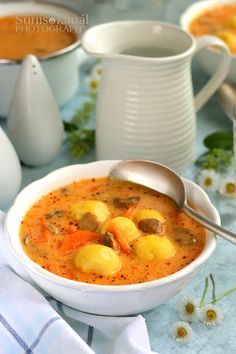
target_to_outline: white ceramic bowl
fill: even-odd
[[[205,0],[203,1],[195,2],[187,8],[183,13],[180,18],[180,24],[183,29],[189,32],[189,26],[192,21],[195,18],[203,12],[215,6],[219,5],[228,4],[232,4],[230,3],[236,4],[236,0]],[[202,68],[206,71],[205,72],[211,75],[215,72],[219,62],[220,55],[215,51],[209,48],[200,51],[196,56],[197,59]],[[225,81],[236,85],[236,55],[231,54],[232,61],[231,62],[231,68],[229,72]]]
[[[79,310],[90,313],[104,315],[127,315],[142,312],[151,309],[164,302],[177,293],[190,282],[204,263],[210,256],[214,250],[216,245],[216,238],[211,232],[207,232],[205,247],[201,254],[190,264],[181,270],[164,278],[143,283],[119,286],[87,284],[63,278],[47,271],[35,263],[27,256],[22,247],[19,236],[19,231],[21,220],[28,209],[42,196],[54,189],[78,179],[84,178],[99,177],[108,175],[111,167],[116,161],[100,161],[93,163],[69,166],[55,171],[43,178],[32,183],[19,193],[13,205],[8,212],[5,223],[5,228],[8,241],[11,249],[23,267],[37,284],[49,294],[63,303]],[[188,200],[195,208],[201,212],[211,220],[219,224],[220,220],[219,214],[210,201],[207,195],[199,186],[188,180],[184,180],[187,191]]]
[[[24,15],[47,16],[51,19],[57,19],[66,21],[66,23],[70,23],[77,36],[77,41],[64,49],[44,58],[40,59],[40,62],[57,101],[59,105],[66,103],[77,91],[79,83],[79,76],[78,69],[80,62],[84,60],[85,55],[80,46],[80,39],[83,29],[83,24],[76,24],[81,15],[64,6],[42,2],[14,2],[0,3],[0,16],[22,16]],[[0,82],[5,84],[0,86],[0,116],[5,117],[7,116],[17,77],[20,67],[21,61],[7,60],[0,57]],[[16,19],[16,26],[22,26],[21,30],[38,31],[37,26],[27,27],[27,23],[22,25],[18,24],[19,20]],[[47,29],[45,23],[45,32]],[[82,17],[80,22],[83,22]]]

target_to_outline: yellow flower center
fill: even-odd
[[[97,74],[101,76],[103,72],[103,69],[102,68],[98,68],[97,70]]]
[[[177,329],[177,333],[178,337],[179,337],[183,338],[187,336],[187,331],[184,327],[180,327]]]
[[[215,311],[211,309],[212,310],[208,310],[206,313],[208,319],[211,320],[215,320],[217,317],[217,315]]]
[[[91,80],[90,85],[91,88],[96,89],[98,86],[98,81],[96,80]]]
[[[206,186],[211,186],[212,184],[212,178],[210,177],[206,177],[204,183]]]
[[[235,184],[231,182],[228,182],[226,185],[226,189],[227,193],[234,193],[236,190]]]
[[[194,311],[194,305],[191,303],[187,303],[189,304],[186,304],[185,308],[186,312],[192,314]]]

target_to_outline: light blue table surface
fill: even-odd
[[[178,354],[194,354],[198,353],[211,354],[230,354],[236,353],[236,292],[232,293],[219,302],[225,318],[221,325],[213,328],[209,328],[199,322],[193,325],[194,335],[191,341],[184,346],[179,344],[172,339],[169,334],[170,325],[179,319],[176,312],[177,305],[180,299],[185,295],[190,295],[198,298],[201,296],[204,286],[205,277],[212,273],[214,274],[216,282],[216,289],[219,294],[233,286],[236,285],[236,247],[230,243],[222,239],[218,238],[217,247],[214,253],[192,282],[176,296],[164,304],[150,311],[143,314],[146,320],[151,343],[152,350],[165,354],[173,353]],[[216,94],[197,115],[197,157],[204,149],[202,142],[203,138],[211,132],[227,129],[232,129],[232,125],[221,109]],[[51,164],[37,168],[22,166],[23,177],[22,188],[31,182],[58,168],[75,163],[83,163],[95,160],[95,155],[94,151],[89,153],[78,161],[72,159],[67,144],[64,143],[58,155]],[[212,200],[219,211],[222,219],[222,224],[226,227],[232,230],[236,231],[236,201],[223,199],[215,195],[211,195]],[[75,109],[79,106],[86,96],[86,90],[83,84],[84,78],[81,73],[81,85],[75,97],[65,106],[61,110],[62,119],[69,119]],[[167,20],[176,23],[181,12],[190,1],[179,1],[173,0],[168,2],[165,14]],[[133,14],[130,18],[142,18],[142,10],[143,12],[143,18],[159,18],[148,9],[149,1],[145,2],[145,7],[138,1],[122,1],[129,4],[139,4],[139,7],[135,7],[137,13]],[[195,90],[198,90],[206,80],[207,76],[201,70],[195,62],[193,68],[193,78]],[[191,166],[183,175],[194,180],[195,167]],[[88,68],[88,63],[81,68],[82,72]],[[68,4],[76,5],[76,1],[68,1]],[[126,12],[123,12],[124,18],[129,18]],[[95,13],[92,22],[96,22]],[[150,1],[150,6],[154,4],[154,1]],[[119,12],[119,16],[112,15],[119,18],[122,17]],[[0,123],[4,127],[3,119]],[[114,18],[107,16],[108,20]],[[99,6],[98,1],[95,6]]]

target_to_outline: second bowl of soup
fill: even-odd
[[[200,1],[193,4],[188,7],[181,16],[180,23],[182,28],[196,37],[203,35],[211,35],[216,36],[224,41],[228,46],[232,57],[231,68],[227,76],[226,80],[232,84],[236,84],[236,0],[203,0],[205,1]],[[219,53],[216,48],[202,49],[197,55],[197,59],[204,70],[211,75],[215,72],[219,62]]]
[[[26,187],[18,196],[6,219],[6,229],[10,245],[18,260],[36,283],[49,294],[64,303],[74,308],[91,313],[106,315],[126,315],[146,311],[164,302],[176,293],[190,281],[214,250],[216,243],[215,236],[196,222],[178,211],[173,200],[166,196],[139,185],[128,182],[110,180],[107,176],[115,161],[102,161],[83,165],[69,166],[56,171]],[[219,216],[204,192],[192,182],[183,180],[187,189],[188,199],[191,205],[215,222],[220,223]]]
[[[81,14],[77,13],[71,9],[60,5],[43,2],[9,2],[0,4],[0,37],[1,41],[0,56],[0,80],[4,83],[4,87],[0,87],[0,116],[5,117],[7,116],[15,85],[22,60],[29,54],[33,54],[39,59],[52,90],[59,105],[66,103],[76,93],[79,83],[79,76],[78,69],[80,62],[84,60],[85,55],[80,47],[80,39],[87,25],[87,21],[86,14]]]

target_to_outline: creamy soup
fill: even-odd
[[[195,36],[208,35],[214,35],[222,39],[228,46],[232,54],[236,54],[236,4],[224,4],[220,5],[214,6],[203,12],[198,16],[190,23],[189,28],[190,32]]]
[[[0,17],[0,59],[20,60],[29,54],[32,54],[40,58],[50,55],[69,46],[77,41],[77,37],[70,27],[62,23],[54,23],[53,20],[46,17],[41,17],[34,15],[28,16],[12,16]]]
[[[202,252],[205,241],[205,231],[203,227],[183,213],[179,213],[173,200],[166,196],[141,186],[128,182],[111,180],[105,177],[76,181],[53,191],[44,196],[31,207],[21,222],[20,235],[24,250],[32,260],[45,269],[63,277],[87,283],[118,285],[146,282],[164,277],[181,269],[190,263]]]

